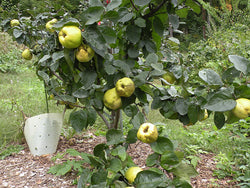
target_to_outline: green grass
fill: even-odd
[[[0,130],[0,145],[13,141],[19,140],[22,136],[22,127],[24,122],[22,113],[20,112],[22,111],[29,117],[43,113],[47,112],[45,96],[43,85],[43,82],[39,80],[35,73],[34,69],[25,68],[27,69],[19,73],[8,74],[0,73],[0,92],[0,123],[1,121]],[[62,106],[57,106],[55,101],[49,101],[49,108],[50,112],[62,112],[63,110]]]

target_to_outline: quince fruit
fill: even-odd
[[[112,89],[107,90],[104,95],[103,100],[105,106],[110,109],[115,110],[121,107],[122,106],[122,102],[121,98],[116,91],[116,88],[112,88]]]
[[[236,100],[236,105],[234,109],[232,111],[234,115],[240,119],[243,119],[247,118],[250,114],[250,100],[245,98],[240,98]]]
[[[54,19],[51,20],[46,23],[46,29],[50,32],[54,32],[54,30],[52,28],[54,24],[58,21],[55,17]]]
[[[207,109],[205,109],[203,114],[203,118],[199,121],[203,121],[208,118],[208,114]]]
[[[32,58],[32,54],[30,50],[29,49],[25,49],[22,53],[22,57],[26,60],[31,60]]]
[[[11,27],[17,26],[21,25],[20,24],[19,20],[15,19],[11,20],[10,23]]]
[[[175,83],[176,79],[173,73],[172,72],[168,72],[166,73],[161,77],[167,82],[162,81],[164,82],[162,82],[163,84],[164,85],[170,85]]]
[[[59,37],[59,42],[66,48],[76,48],[80,46],[82,42],[82,38],[81,31],[78,27],[74,26],[64,26],[61,30],[58,35]]]
[[[137,138],[143,142],[146,143],[151,143],[155,142],[158,138],[158,133],[157,128],[154,124],[150,123],[143,123],[138,130],[137,134]]]
[[[139,167],[130,167],[125,173],[125,177],[131,185],[134,181],[136,177],[139,172],[143,171],[143,169]]]
[[[79,46],[76,52],[76,57],[79,62],[87,62],[91,60],[94,56],[95,52],[94,51],[90,46],[86,44],[81,44],[83,45]]]
[[[134,83],[130,78],[126,77],[125,77],[121,79],[119,79],[116,83],[116,90],[119,96],[124,97],[129,97],[134,93],[135,87]]]

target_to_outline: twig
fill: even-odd
[[[155,9],[151,9],[153,10],[149,12],[149,13],[144,15],[143,18],[146,19],[154,15],[167,1],[168,0],[163,0]]]
[[[99,111],[94,107],[93,107],[96,111],[97,113],[102,119],[107,126],[109,130],[110,128],[110,124],[106,118],[104,117],[103,113],[102,113]]]
[[[64,81],[63,78],[60,77],[56,72],[51,70],[51,73],[56,76],[59,80]]]
[[[138,10],[138,9],[135,5],[132,0],[130,0],[131,3],[133,7],[137,12]]]

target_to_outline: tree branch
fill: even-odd
[[[160,10],[160,9],[167,1],[168,0],[163,0],[156,8],[151,10],[149,13],[144,15],[143,18],[146,19],[152,16],[159,10]]]

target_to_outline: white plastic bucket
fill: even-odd
[[[30,150],[31,154],[35,155],[39,155],[50,154],[57,152],[56,151],[63,122],[63,117],[62,113],[44,113],[46,114],[42,114],[28,118],[25,123],[24,130],[24,135]]]

